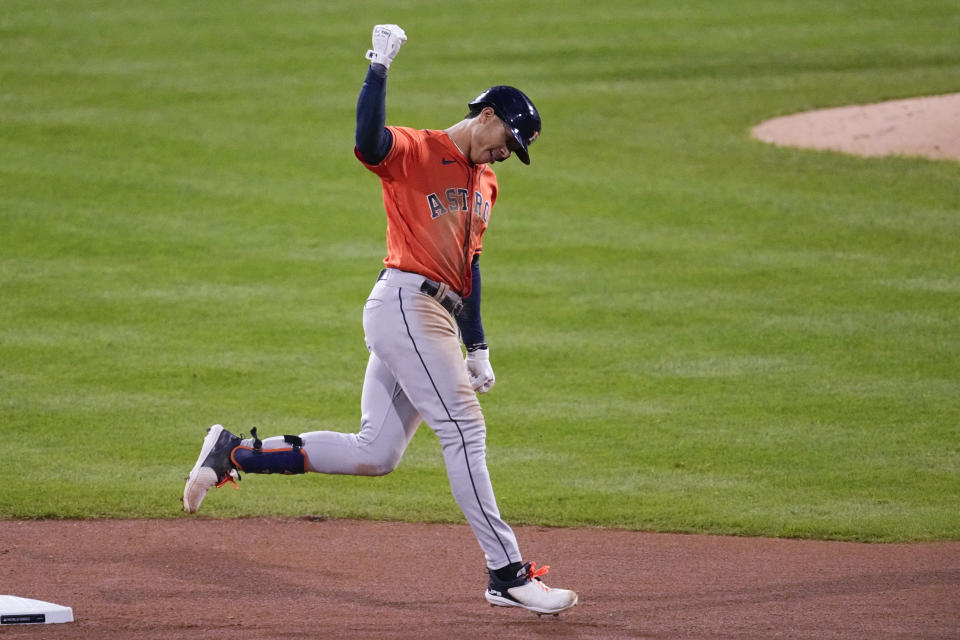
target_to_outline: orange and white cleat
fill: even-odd
[[[570,590],[547,587],[540,578],[548,572],[549,566],[537,568],[536,563],[530,562],[523,565],[514,579],[504,581],[500,579],[491,570],[489,584],[484,596],[492,606],[519,607],[527,609],[540,615],[545,614],[557,615],[577,604],[579,595]]]

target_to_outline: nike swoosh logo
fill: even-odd
[[[446,158],[442,158],[442,163],[443,165],[447,165],[452,164],[456,162],[455,160],[447,160]]]

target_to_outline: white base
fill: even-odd
[[[0,595],[0,625],[54,623],[65,623],[74,621],[72,608],[42,601],[8,595]]]

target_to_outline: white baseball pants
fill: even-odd
[[[486,464],[485,451],[486,428],[480,405],[470,384],[461,352],[459,333],[455,319],[437,300],[419,291],[424,277],[388,268],[372,290],[363,310],[364,333],[370,354],[361,397],[361,430],[357,433],[318,431],[301,434],[310,471],[329,474],[382,475],[394,470],[422,420],[426,422],[440,440],[452,492],[485,554],[488,568],[495,569],[522,560],[513,531],[500,517]],[[285,446],[280,438],[264,439],[264,449]]]

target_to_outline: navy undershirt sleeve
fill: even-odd
[[[379,64],[371,64],[369,68],[358,98],[356,119],[357,119],[355,134],[356,149],[367,164],[374,165],[379,164],[387,155],[392,145],[392,135],[385,127],[385,104],[387,68]]]
[[[479,348],[486,348],[484,332],[481,320],[481,281],[479,265],[479,255],[475,254],[471,265],[472,279],[472,286],[470,295],[462,300],[463,308],[456,318],[459,326],[463,343],[469,351]]]

